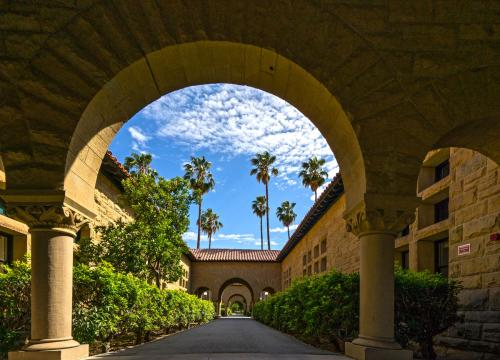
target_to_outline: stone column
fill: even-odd
[[[217,300],[215,304],[216,306],[216,318],[221,318],[222,314],[221,316],[221,304],[222,300]]]
[[[347,218],[347,229],[357,235],[360,241],[360,330],[358,338],[351,343],[346,343],[346,355],[361,360],[379,359],[390,360],[409,360],[413,358],[412,351],[402,350],[400,345],[394,340],[394,241],[398,233],[405,225],[413,221],[412,213],[401,211],[390,211],[379,209],[368,211],[364,206],[363,209],[356,212]]]
[[[31,238],[31,259],[32,269],[31,292],[31,337],[28,344],[21,351],[9,353],[9,360],[26,359],[78,359],[88,356],[88,345],[81,345],[72,338],[72,278],[73,256],[73,241],[79,226],[85,222],[83,217],[72,209],[59,205],[22,205],[8,208],[9,215],[27,223],[30,228]]]

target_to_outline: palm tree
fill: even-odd
[[[198,206],[198,225],[197,248],[200,249],[201,231],[201,224],[202,202],[203,195],[209,192],[215,186],[215,182],[210,171],[211,166],[212,164],[203,157],[191,157],[191,162],[184,164],[185,174],[183,179],[189,180],[193,193],[194,198]]]
[[[211,247],[211,240],[213,235],[224,226],[219,220],[219,216],[215,213],[209,207],[201,216],[201,228],[205,234],[207,234],[209,242],[209,250]]]
[[[284,201],[281,205],[281,206],[277,208],[276,214],[278,218],[288,230],[288,239],[290,239],[290,226],[295,220],[297,215],[293,210],[296,204],[297,203],[291,203],[288,201]]]
[[[124,166],[126,170],[132,174],[151,174],[154,172],[150,166],[152,159],[152,155],[147,153],[140,154],[132,153],[130,157],[125,158]]]
[[[278,169],[272,166],[275,161],[276,161],[276,157],[272,155],[267,151],[264,152],[256,154],[254,158],[251,159],[251,164],[255,167],[251,170],[250,175],[256,175],[257,182],[261,182],[265,185],[266,197],[266,210],[267,230],[267,234],[268,248],[270,251],[270,236],[269,213],[269,197],[268,184],[270,180],[271,176],[278,176]]]
[[[324,184],[328,175],[327,171],[323,167],[325,164],[325,160],[320,158],[314,157],[310,157],[307,162],[302,162],[302,169],[299,174],[302,179],[303,185],[311,188],[315,195],[315,201],[317,201],[317,189]]]
[[[260,219],[260,223],[261,245],[261,249],[262,251],[264,246],[263,239],[263,228],[262,219],[263,217],[266,213],[266,200],[265,196],[257,196],[255,200],[252,203],[252,209],[253,213],[257,215]]]

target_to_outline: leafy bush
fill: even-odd
[[[357,336],[359,317],[359,275],[332,272],[324,275],[299,279],[288,289],[254,305],[253,314],[255,319],[278,329],[301,337],[316,342],[326,339],[339,349],[343,349],[343,342],[351,340]],[[446,329],[458,320],[457,313],[458,308],[457,297],[460,287],[457,282],[451,281],[439,274],[431,274],[427,272],[415,272],[397,269],[395,275],[395,338],[405,347],[411,342],[419,344],[423,355],[430,357],[435,356],[431,346],[433,337]]]
[[[406,347],[411,341],[420,345],[420,350],[424,358],[433,359],[437,358],[433,348],[433,337],[442,332],[460,319],[457,314],[458,306],[458,293],[461,288],[455,280],[449,280],[441,274],[432,274],[428,272],[416,272],[397,269],[395,275],[395,312],[396,316],[395,333],[396,339],[401,345]]]
[[[199,299],[195,296],[181,291],[162,290],[131,275],[117,273],[110,264],[103,263],[93,268],[82,264],[74,266],[73,309],[73,336],[79,342],[91,344],[97,341],[102,344],[102,351],[108,351],[112,339],[117,336],[130,333],[135,333],[137,343],[147,340],[153,331],[158,332],[211,321],[215,315],[215,310],[212,302]],[[0,356],[10,350],[18,348],[23,344],[29,333],[30,319],[30,266],[28,262],[17,262],[11,267],[4,266],[4,273],[0,273]]]
[[[3,265],[0,270],[0,359],[8,350],[17,348],[23,345],[29,334],[30,328],[30,283],[31,275],[29,263],[25,261],[16,261],[11,266]]]
[[[328,341],[334,343],[341,349],[341,340],[354,338],[357,334],[358,322],[359,291],[358,287],[359,277],[356,273],[348,275],[336,272],[332,272],[318,277],[309,277],[297,280],[284,292],[278,293],[254,305],[253,310],[253,315],[257,320],[283,331],[291,333],[315,342]]]

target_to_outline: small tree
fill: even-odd
[[[213,235],[224,226],[219,220],[219,216],[215,213],[210,208],[201,214],[201,228],[203,232],[207,234],[209,242],[209,250],[211,247],[211,240]]]
[[[265,196],[257,196],[255,200],[252,203],[252,209],[253,213],[259,217],[260,221],[261,246],[261,250],[265,249],[264,248],[263,237],[263,228],[262,219],[265,214],[266,216],[266,200]]]
[[[303,185],[310,188],[314,193],[315,197],[315,201],[317,201],[317,191],[320,186],[324,184],[328,175],[327,171],[323,167],[326,161],[324,159],[320,159],[316,157],[308,158],[308,161],[302,163],[302,169],[299,174],[299,178],[301,176]]]
[[[136,171],[127,179],[122,182],[124,190],[124,198],[134,213],[134,219],[129,222],[119,220],[106,226],[98,227],[97,231],[102,235],[100,240],[96,245],[85,241],[76,259],[87,260],[94,259],[94,263],[98,264],[104,261],[109,263],[118,271],[125,273],[130,273],[144,280],[154,280],[159,288],[163,280],[169,282],[177,281],[183,272],[180,262],[182,254],[188,250],[181,236],[187,231],[189,224],[188,214],[190,201],[189,185],[187,181],[177,177],[167,180],[157,175],[154,170],[145,167],[145,171]],[[139,170],[145,166],[138,166]]]
[[[288,239],[290,239],[290,226],[295,220],[297,215],[293,210],[296,204],[297,203],[291,203],[288,201],[284,201],[281,205],[281,206],[277,208],[276,214],[278,218],[287,229],[288,231]]]

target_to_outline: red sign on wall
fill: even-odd
[[[458,255],[465,255],[470,253],[471,251],[471,247],[470,242],[469,244],[459,245],[458,248]]]

